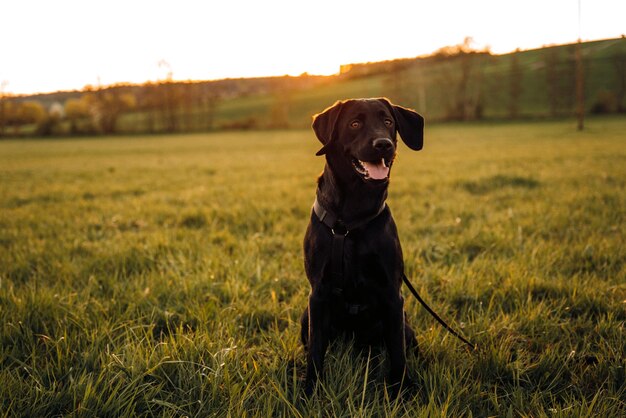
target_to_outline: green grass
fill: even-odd
[[[303,271],[301,244],[323,159],[313,156],[319,145],[311,131],[280,131],[173,136],[0,142],[0,413],[4,416],[511,416],[617,417],[626,414],[625,338],[626,280],[624,229],[626,206],[626,119],[589,119],[586,132],[576,133],[573,122],[445,125],[427,127],[425,149],[417,154],[402,146],[392,175],[389,202],[399,228],[409,277],[432,306],[482,348],[469,354],[406,294],[408,318],[417,331],[421,355],[409,358],[409,369],[420,389],[402,402],[387,399],[383,380],[386,364],[379,352],[356,353],[349,344],[336,344],[329,350],[325,375],[314,399],[301,399],[305,357],[298,341],[298,319],[310,290]]]

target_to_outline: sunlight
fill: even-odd
[[[427,3],[392,0],[386,3],[350,0],[341,2],[321,0],[304,5],[288,0],[184,3],[175,7],[166,2],[136,1],[85,2],[76,0],[62,0],[58,2],[37,2],[34,14],[34,1],[8,2],[2,6],[3,23],[0,27],[0,38],[5,40],[0,58],[0,81],[6,81],[5,92],[29,93],[62,89],[80,89],[87,84],[128,82],[139,83],[164,77],[157,64],[163,60],[169,62],[175,80],[198,80],[276,75],[333,74],[343,64],[413,57],[431,53],[441,47],[459,43],[468,35],[474,39],[476,47],[490,46],[493,52],[500,53],[576,41],[578,24],[577,9],[571,0],[533,1],[515,4],[482,0],[472,3],[449,1]],[[601,0],[594,2],[583,2],[582,34],[583,40],[619,37],[623,31],[621,16],[626,15],[626,1]]]

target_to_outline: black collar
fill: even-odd
[[[384,201],[379,209],[373,214],[362,219],[357,220],[348,224],[343,221],[335,214],[322,206],[316,197],[313,207],[314,212],[320,221],[330,228],[333,234],[347,235],[351,231],[364,226],[379,216],[387,207],[386,203]]]

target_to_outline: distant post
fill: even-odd
[[[576,109],[578,125],[578,130],[581,131],[584,129],[584,80],[583,67],[581,47],[581,40],[579,37],[576,47],[575,57],[576,63],[576,87],[577,109]]]
[[[578,30],[579,34],[575,52],[576,70],[576,98],[577,104],[576,109],[578,125],[578,130],[581,131],[584,129],[584,80],[582,54],[581,25],[581,0],[578,0]]]

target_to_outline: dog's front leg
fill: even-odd
[[[404,301],[399,292],[392,292],[388,299],[388,305],[386,311],[384,329],[384,338],[390,361],[390,370],[389,381],[393,394],[397,394],[403,381],[406,385],[408,378],[406,371],[406,349],[404,313],[403,305]]]
[[[309,298],[308,309],[309,326],[308,327],[308,345],[307,368],[305,384],[305,395],[311,396],[314,390],[316,381],[322,372],[324,359],[329,340],[329,300],[321,294],[321,285],[318,288],[313,290]]]

